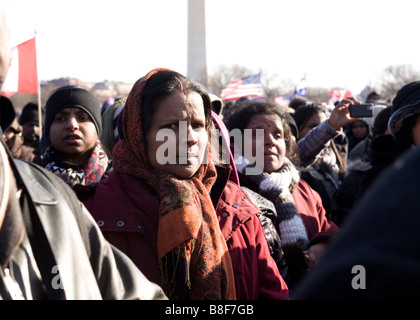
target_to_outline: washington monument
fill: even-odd
[[[207,56],[206,29],[205,0],[188,0],[188,49],[187,76],[202,83],[204,86],[208,86],[208,81],[209,73],[208,75]]]

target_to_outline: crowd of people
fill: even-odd
[[[268,99],[246,97],[227,106],[198,82],[170,69],[156,68],[139,77],[127,96],[103,107],[88,87],[72,85],[57,88],[41,108],[29,102],[18,117],[9,98],[0,97],[1,142],[0,156],[0,299],[93,299],[244,300],[337,299],[419,297],[417,244],[419,172],[418,166],[420,135],[420,80],[404,85],[388,105],[372,101],[376,108],[371,119],[350,117],[349,106],[363,103],[353,97],[340,100],[331,111],[325,104],[298,98],[285,108]],[[0,86],[8,69],[10,56],[3,15],[0,24]],[[363,267],[370,280],[354,285],[354,266]]]

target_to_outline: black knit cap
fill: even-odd
[[[100,114],[101,107],[99,102],[90,90],[84,87],[76,85],[68,85],[70,86],[65,86],[58,89],[52,94],[46,103],[45,112],[45,133],[48,137],[51,124],[56,114],[66,108],[77,107],[85,111],[91,118],[95,125],[99,137],[101,135],[102,131],[101,112]]]
[[[25,105],[19,118],[19,123],[20,125],[24,125],[26,123],[34,121],[37,122],[39,121],[39,116],[38,105],[34,103],[30,102]]]
[[[392,113],[388,123],[388,127],[392,135],[394,135],[400,131],[404,119],[405,119],[415,114],[420,114],[420,81],[415,81],[405,85],[399,89],[396,95],[393,100],[392,105]]]

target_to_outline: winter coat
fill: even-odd
[[[327,219],[325,209],[323,208],[321,199],[318,193],[309,186],[306,182],[301,179],[296,189],[292,194],[296,207],[304,223],[309,239],[312,239],[317,233],[322,232],[338,233],[339,229],[335,223]]]
[[[14,139],[13,144],[9,147],[14,159],[17,159],[25,161],[34,161],[37,155],[37,150],[34,146],[30,146],[23,143],[23,137],[21,136],[15,136]]]
[[[104,178],[97,186],[94,195],[83,200],[86,207],[92,215],[107,240],[128,255],[131,259],[149,280],[160,285],[161,281],[158,263],[157,248],[158,217],[159,207],[159,201],[157,196],[153,190],[145,183],[128,175],[117,173],[114,169],[105,180]]]
[[[337,204],[335,197],[338,190],[344,178],[346,169],[348,152],[348,140],[346,135],[342,130],[337,131],[331,127],[328,120],[326,120],[314,128],[304,137],[297,142],[301,164],[305,169],[301,174],[301,179],[305,180],[321,197],[324,208],[329,219],[333,220]]]
[[[25,230],[23,240],[13,252],[7,264],[8,268],[1,274],[0,299],[16,298],[31,299],[67,299],[71,300],[100,299],[167,299],[160,287],[147,280],[126,255],[106,241],[92,217],[68,186],[57,176],[37,165],[15,160],[17,171],[17,184],[22,190],[20,198],[21,203],[33,203],[35,209],[27,209],[22,205],[23,218]]]
[[[157,253],[157,236],[159,204],[159,199],[150,187],[140,180],[127,175],[112,171],[107,179],[102,180],[98,185],[94,196],[85,200],[85,204],[97,222],[105,237],[129,256],[150,281],[161,284]],[[257,215],[258,210],[237,185],[230,181],[222,180],[220,175],[211,193],[212,200],[217,198],[215,205],[222,233],[226,239],[234,270],[237,298],[246,300],[259,299],[289,299],[287,287],[280,275],[276,266],[269,253],[267,242]]]
[[[259,193],[255,192],[248,188],[241,186],[241,189],[245,191],[245,192],[251,200],[258,208],[262,212],[258,216],[260,220],[265,233],[265,235],[269,244],[270,253],[276,263],[281,275],[286,282],[288,281],[287,266],[284,259],[284,253],[282,249],[282,245],[280,237],[275,224],[277,217],[277,212],[275,207],[273,203],[267,199],[261,196]]]
[[[262,213],[242,189],[235,183],[228,179],[230,172],[224,168],[217,166],[218,178],[211,192],[211,197],[216,209],[221,229],[227,243],[233,266],[235,277],[235,282],[238,300],[274,299],[279,300],[289,299],[289,291],[270,252],[268,243],[259,217]]]
[[[297,211],[300,215],[304,224],[309,240],[314,239],[320,232],[326,232],[332,236],[338,233],[339,229],[335,223],[327,219],[325,209],[323,208],[322,201],[318,193],[309,186],[304,180],[300,179],[298,185],[292,195]],[[283,259],[286,261],[279,261],[280,271],[285,272],[285,279],[290,291],[298,283],[307,270],[307,261],[302,250],[297,246],[283,246]],[[242,187],[246,187],[258,193],[258,186],[245,176],[241,174],[240,177]],[[278,232],[277,221],[273,221]],[[284,266],[285,262],[287,265],[286,270]],[[266,233],[271,231],[266,229]]]
[[[340,227],[350,214],[357,201],[361,181],[366,171],[371,168],[370,162],[362,161],[360,157],[359,159],[353,160],[349,162],[348,172],[341,185],[337,193],[336,198],[337,208],[334,213],[334,222]]]

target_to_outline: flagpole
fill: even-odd
[[[39,136],[40,142],[42,137],[43,131],[43,125],[42,127],[43,120],[42,115],[41,96],[41,88],[39,79],[38,62],[38,51],[36,47],[36,61],[37,75],[38,95],[38,113],[39,119],[38,121],[40,133],[39,132]],[[36,28],[35,30],[35,44],[37,43],[36,39],[37,33]]]

